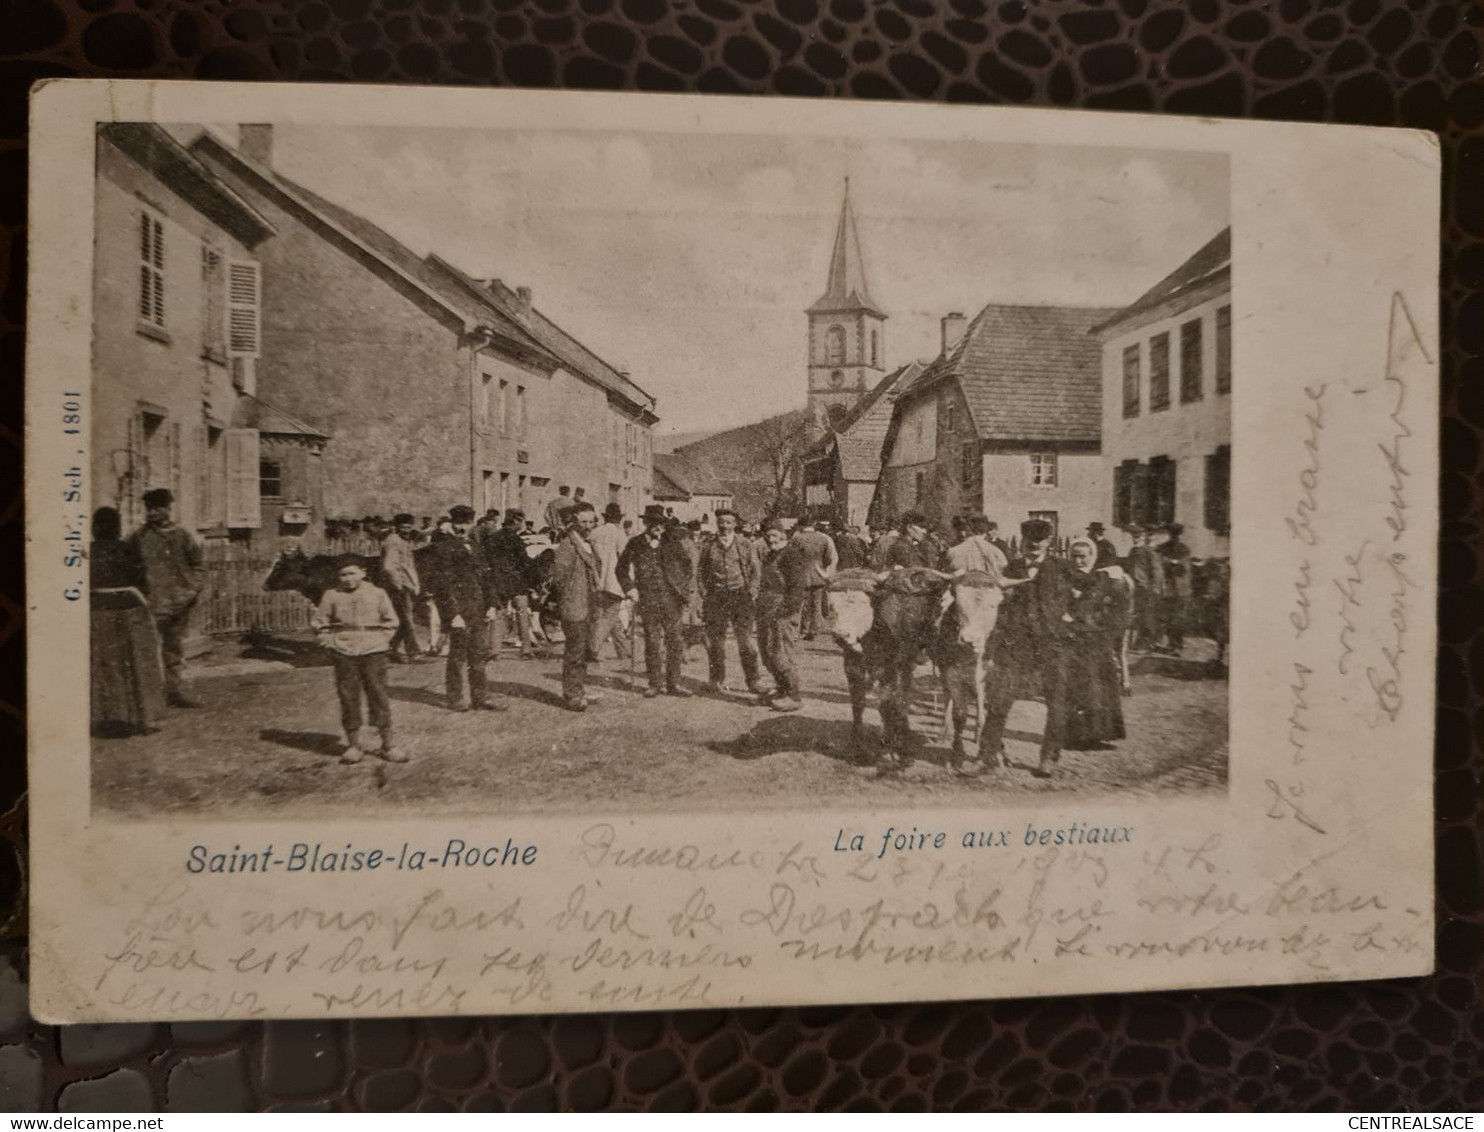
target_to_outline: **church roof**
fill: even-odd
[[[856,224],[849,196],[849,183],[847,178],[842,206],[833,248],[825,293],[808,308],[808,313],[867,311],[882,318],[886,317],[869,294]]]

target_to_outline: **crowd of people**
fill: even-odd
[[[1119,660],[1128,627],[1140,648],[1178,652],[1182,646],[1193,561],[1176,523],[1157,547],[1150,532],[1136,532],[1135,545],[1122,560],[1098,523],[1056,555],[1049,523],[1023,522],[1016,553],[983,514],[957,517],[942,539],[919,512],[904,514],[894,530],[876,533],[803,517],[791,526],[778,518],[746,526],[730,508],[686,524],[658,503],[645,507],[636,524],[613,502],[600,515],[581,492],[563,489],[544,510],[541,530],[519,510],[476,512],[466,504],[453,507],[436,524],[405,513],[359,524],[381,541],[375,585],[360,555],[336,561],[333,584],[319,596],[310,623],[333,664],[345,743],[342,762],[359,763],[367,750],[365,723],[380,733],[379,754],[392,763],[407,759],[394,736],[386,666],[443,656],[445,704],[450,711],[508,710],[489,685],[486,663],[500,657],[509,629],[526,659],[544,635],[539,609],[546,594],[562,635],[562,703],[578,713],[597,701],[587,675],[606,644],[631,663],[642,631],[646,697],[692,697],[682,678],[689,626],[705,633],[708,693],[733,694],[727,670],[729,634],[740,658],[742,684],[758,705],[786,714],[802,707],[796,643],[829,632],[826,590],[839,571],[911,569],[990,573],[1006,591],[987,664],[980,758],[1002,758],[1005,722],[1015,700],[1035,697],[1048,704],[1040,775],[1068,748],[1105,746],[1124,737],[1121,697],[1128,685]],[[206,579],[200,545],[171,519],[171,492],[159,488],[144,495],[145,523],[125,540],[115,510],[101,507],[92,522],[93,723],[147,733],[159,729],[164,706],[198,707],[183,679],[182,637]],[[426,644],[420,637],[419,607],[436,612]],[[532,542],[550,549],[545,567]]]

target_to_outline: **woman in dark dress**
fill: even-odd
[[[1048,685],[1054,684],[1055,694],[1048,692],[1048,729],[1058,731],[1061,749],[1106,749],[1107,743],[1125,738],[1117,644],[1130,619],[1127,590],[1105,572],[1096,569],[1097,547],[1090,540],[1078,538],[1069,545],[1070,568],[1056,574],[1057,593],[1047,607],[1060,612],[1058,623],[1046,626],[1051,642],[1048,659]]]
[[[158,730],[165,710],[159,639],[147,601],[143,563],[134,547],[121,539],[119,512],[108,506],[94,512],[90,550],[91,688],[91,721],[95,730],[148,734]]]

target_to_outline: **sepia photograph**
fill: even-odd
[[[1437,152],[1426,135],[1203,120],[879,104],[333,87],[56,83],[36,99],[27,367],[33,1007],[54,1020],[329,1018],[912,1001],[1401,977],[1432,968],[1431,743],[1438,474]]]
[[[449,128],[309,123],[105,121],[96,126],[87,552],[91,625],[91,810],[100,819],[333,815],[783,810],[826,796],[841,806],[1004,806],[1225,796],[1229,773],[1233,310],[1231,181],[1225,152],[892,136]]]

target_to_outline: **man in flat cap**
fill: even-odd
[[[192,611],[204,586],[205,572],[201,546],[188,531],[174,523],[172,516],[174,497],[168,488],[156,488],[144,493],[145,523],[129,539],[143,563],[149,605],[155,620],[160,641],[165,689],[168,702],[177,707],[193,708],[201,705],[190,694],[183,680],[183,645]]]

